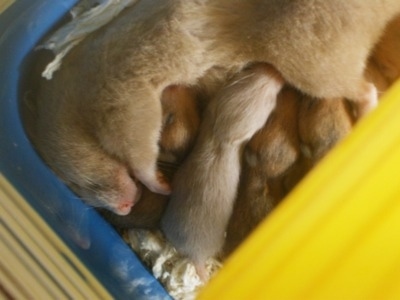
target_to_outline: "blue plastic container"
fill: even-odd
[[[55,231],[111,294],[118,299],[171,299],[159,283],[148,271],[112,227],[99,216],[96,212],[85,205],[62,184],[44,164],[33,149],[23,129],[19,109],[19,84],[22,74],[24,58],[29,54],[40,39],[58,20],[64,16],[77,0],[17,0],[7,10],[0,15],[0,172],[19,192]],[[119,267],[123,267],[125,272],[119,272]]]

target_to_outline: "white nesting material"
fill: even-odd
[[[135,229],[131,229],[126,231],[123,236],[126,241],[130,245],[145,264],[151,269],[153,274],[163,285],[171,296],[175,299],[180,300],[186,300],[195,299],[198,292],[205,283],[201,281],[195,270],[194,266],[185,258],[178,254],[172,246],[167,242],[159,231],[155,231]],[[206,266],[207,270],[211,278],[221,266],[221,263],[213,259],[208,259]]]

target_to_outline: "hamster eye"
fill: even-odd
[[[168,126],[172,124],[175,120],[175,114],[173,113],[168,113],[164,120],[164,126]]]

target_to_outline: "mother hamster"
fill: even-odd
[[[63,126],[50,127],[43,123],[41,129],[42,137],[53,143],[53,156],[63,155],[71,144],[82,145],[82,154],[89,158],[91,152],[98,152],[115,160],[115,166],[110,167],[110,172],[124,179],[130,173],[154,192],[169,193],[169,185],[157,170],[156,165],[161,124],[161,111],[160,96],[163,89],[172,84],[192,85],[212,67],[245,66],[253,62],[263,62],[271,64],[282,76],[285,81],[305,93],[318,98],[348,98],[352,100],[360,118],[377,104],[376,89],[364,79],[363,72],[368,55],[389,21],[400,12],[400,0],[331,0],[198,0],[194,1],[178,0],[142,0],[136,5],[123,11],[120,17],[111,22],[104,28],[95,32],[73,50],[66,58],[65,65],[39,94],[40,102],[53,106],[54,122],[64,121]],[[204,199],[186,190],[172,196],[170,203],[174,209],[168,209],[163,220],[163,228],[166,235],[176,247],[194,261],[203,260],[205,250],[209,256],[219,251],[221,242],[201,243],[206,240],[220,240],[214,234],[220,236],[221,228],[215,231],[216,218],[229,219],[230,209],[222,210],[223,216],[213,214],[208,218],[206,228],[199,234],[196,224],[204,223],[203,214],[194,215],[192,219],[184,218],[187,208],[173,203],[202,201],[201,210],[210,211],[218,200],[218,192],[208,194],[210,198]],[[121,186],[115,188],[124,197],[132,194],[133,186],[121,179]],[[197,235],[197,243],[193,244],[184,238],[176,239],[175,231],[187,236]],[[83,159],[82,155],[75,157],[67,167],[73,172]],[[62,142],[57,137],[65,131],[72,132],[71,139]],[[93,182],[93,186],[101,189],[107,182]],[[64,110],[61,103],[71,102],[70,110]],[[83,170],[82,176],[89,175],[96,170]],[[234,182],[228,185],[230,189],[237,189]],[[81,144],[84,135],[90,143]],[[226,174],[221,173],[218,177],[225,181]],[[215,184],[208,181],[207,186],[211,189]],[[190,173],[189,177],[194,178],[200,174]],[[41,107],[41,113],[46,113],[46,107]]]

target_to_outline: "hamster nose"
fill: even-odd
[[[113,209],[115,213],[122,216],[126,215],[130,213],[132,206],[133,208],[134,202],[131,200],[125,200],[127,201],[122,201]]]

